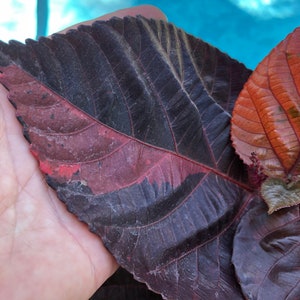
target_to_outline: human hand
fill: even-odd
[[[23,138],[22,129],[15,117],[15,111],[8,101],[6,89],[0,85],[0,222],[0,299],[20,300],[27,299],[88,299],[117,268],[117,264],[113,258],[108,252],[98,237],[90,232],[87,227],[66,210],[65,206],[57,199],[55,192],[46,184],[36,161],[30,153],[27,141]],[[113,16],[122,17],[126,15],[134,16],[138,14],[148,17],[165,19],[164,15],[157,9],[151,6],[139,6],[107,15],[100,18],[106,20]],[[84,23],[90,24],[95,20]]]

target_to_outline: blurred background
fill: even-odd
[[[274,46],[296,27],[300,25],[300,0],[184,0],[172,1],[163,0],[159,1],[151,0],[145,1],[135,0],[7,0],[2,0],[0,5],[0,39],[6,42],[12,38],[23,42],[27,38],[36,38],[42,35],[47,35],[79,22],[93,18],[118,9],[144,4],[151,4],[160,8],[167,16],[169,21],[191,34],[200,38],[227,53],[232,57],[242,62],[249,68],[253,69]]]

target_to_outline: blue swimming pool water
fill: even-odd
[[[252,69],[259,63],[270,50],[290,32],[296,27],[300,25],[300,0],[199,0],[179,1],[161,1],[149,0],[146,2],[160,7],[167,14],[169,21],[173,22],[195,36],[199,37],[217,47],[231,56],[246,64],[246,66]],[[136,0],[136,3],[140,4],[145,2]]]
[[[274,46],[296,27],[300,25],[300,0],[179,0],[146,0],[83,0],[79,1],[69,0],[48,0],[49,10],[48,34],[52,33],[81,21],[87,20],[118,9],[143,4],[151,4],[160,8],[167,16],[169,21],[174,23],[179,27],[219,48],[234,58],[244,63],[248,67],[253,69]],[[36,30],[34,21],[36,0],[6,0],[1,4],[0,15],[0,39],[4,40],[13,39],[23,40],[27,37],[34,38]],[[12,29],[8,33],[4,30],[8,28]]]
[[[227,53],[232,57],[242,62],[249,68],[254,69],[261,60],[268,54],[271,49],[296,27],[300,25],[300,0],[189,0],[167,1],[149,0],[145,1],[141,0],[111,1],[106,0],[98,1],[90,1],[100,9],[102,4],[103,8],[110,3],[109,10],[142,4],[151,4],[160,8],[167,16],[169,21],[174,23],[188,32],[206,41]],[[97,17],[97,7],[89,11],[89,17]],[[83,6],[82,9],[82,18],[86,17]]]

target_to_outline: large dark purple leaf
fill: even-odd
[[[230,118],[235,99],[250,73],[244,66],[211,46],[187,34],[168,23],[140,18],[125,18],[96,23],[91,27],[82,27],[65,35],[54,35],[51,39],[41,38],[38,43],[29,39],[25,45],[15,42],[0,45],[1,81],[9,91],[9,98],[17,108],[17,115],[24,126],[25,134],[32,145],[32,150],[39,160],[41,168],[47,175],[48,182],[57,192],[58,196],[79,219],[87,223],[92,231],[99,235],[120,264],[152,289],[169,299],[242,299],[242,295],[231,261],[233,242],[236,227],[253,196],[248,186],[244,166],[236,156],[230,141]]]
[[[154,293],[148,289],[146,285],[137,281],[133,278],[132,274],[121,268],[119,268],[96,292],[89,300],[127,300],[125,299],[134,300],[162,300],[162,297],[158,294]]]

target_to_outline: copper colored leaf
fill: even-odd
[[[17,109],[17,115],[24,127],[24,134],[30,142],[32,151],[39,161],[49,183],[56,191],[58,196],[77,217],[89,225],[90,230],[98,234],[120,264],[152,289],[168,299],[243,299],[231,262],[232,246],[235,229],[253,196],[247,182],[244,166],[236,155],[230,141],[230,123],[231,113],[235,100],[250,72],[241,64],[209,45],[185,33],[171,24],[162,21],[148,20],[138,17],[112,20],[82,27],[65,35],[55,35],[50,39],[43,38],[36,42],[29,39],[25,45],[15,42],[0,45],[0,81],[9,89],[9,98]]]
[[[245,85],[235,104],[232,120],[232,141],[237,152],[246,164],[252,165],[251,159],[254,154],[264,174],[272,178],[278,178],[270,184],[265,184],[262,190],[262,195],[269,206],[269,212],[300,203],[300,199],[297,195],[298,191],[295,187],[300,179],[300,72],[300,27],[293,32],[276,47],[270,53],[258,66]],[[283,191],[278,193],[279,189]]]
[[[271,177],[282,177],[298,175],[300,170],[299,158],[300,152],[300,77],[299,68],[300,70],[300,28],[298,28],[276,47],[270,53],[258,66],[250,77],[236,102],[232,120],[232,136],[233,144],[237,152],[246,164],[251,164],[250,158],[252,152],[256,153],[258,159],[264,169],[265,174]]]

